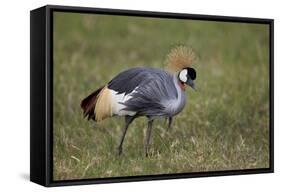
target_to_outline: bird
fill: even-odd
[[[144,148],[146,156],[149,156],[149,148],[151,144],[151,138],[152,126],[155,119],[160,118],[164,118],[169,120],[168,124],[168,128],[170,128],[174,117],[182,111],[186,103],[187,97],[186,91],[187,87],[195,88],[196,70],[192,66],[196,57],[194,51],[189,47],[182,45],[172,48],[166,57],[166,68],[162,69],[158,68],[144,67],[136,67],[128,69],[120,73],[105,85],[99,88],[82,100],[81,105],[84,117],[98,122],[114,116],[124,116],[125,123],[117,149],[118,155],[121,155],[123,150],[123,144],[129,125],[137,118],[143,116],[147,117],[147,127],[145,139],[145,144]]]

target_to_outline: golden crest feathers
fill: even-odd
[[[179,72],[180,71],[184,68],[191,67],[191,66],[194,62],[196,58],[196,56],[194,52],[191,48],[181,45],[172,49],[168,55],[167,56],[166,62],[167,64],[167,70],[173,73]]]

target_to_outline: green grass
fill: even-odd
[[[269,73],[268,68],[269,56],[268,52],[269,44],[269,26],[262,24],[250,24],[200,21],[152,19],[136,17],[108,16],[67,13],[55,13],[54,20],[54,131],[53,172],[55,180],[92,178],[190,172],[263,168],[269,167]],[[172,129],[167,132],[167,122],[158,119],[154,124],[152,135],[151,157],[146,158],[144,154],[144,135],[147,126],[145,118],[139,118],[135,120],[128,130],[124,144],[124,154],[120,157],[116,155],[116,149],[124,123],[122,118],[115,117],[96,124],[83,118],[80,106],[81,100],[93,91],[105,84],[121,71],[136,66],[147,66],[163,68],[166,54],[176,44],[185,44],[194,48],[199,58],[194,66],[197,71],[196,87],[198,91],[187,88],[188,102],[185,108],[175,119]]]

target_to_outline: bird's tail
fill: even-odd
[[[108,117],[112,116],[112,102],[111,95],[107,86],[105,86],[98,89],[84,99],[83,99],[81,103],[81,107],[83,110],[84,117],[86,117],[89,119],[87,120],[92,119],[95,121],[100,121]]]

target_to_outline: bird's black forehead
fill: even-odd
[[[185,69],[187,69],[189,77],[193,80],[197,79],[196,78],[196,70],[194,68],[190,68],[188,67]]]

